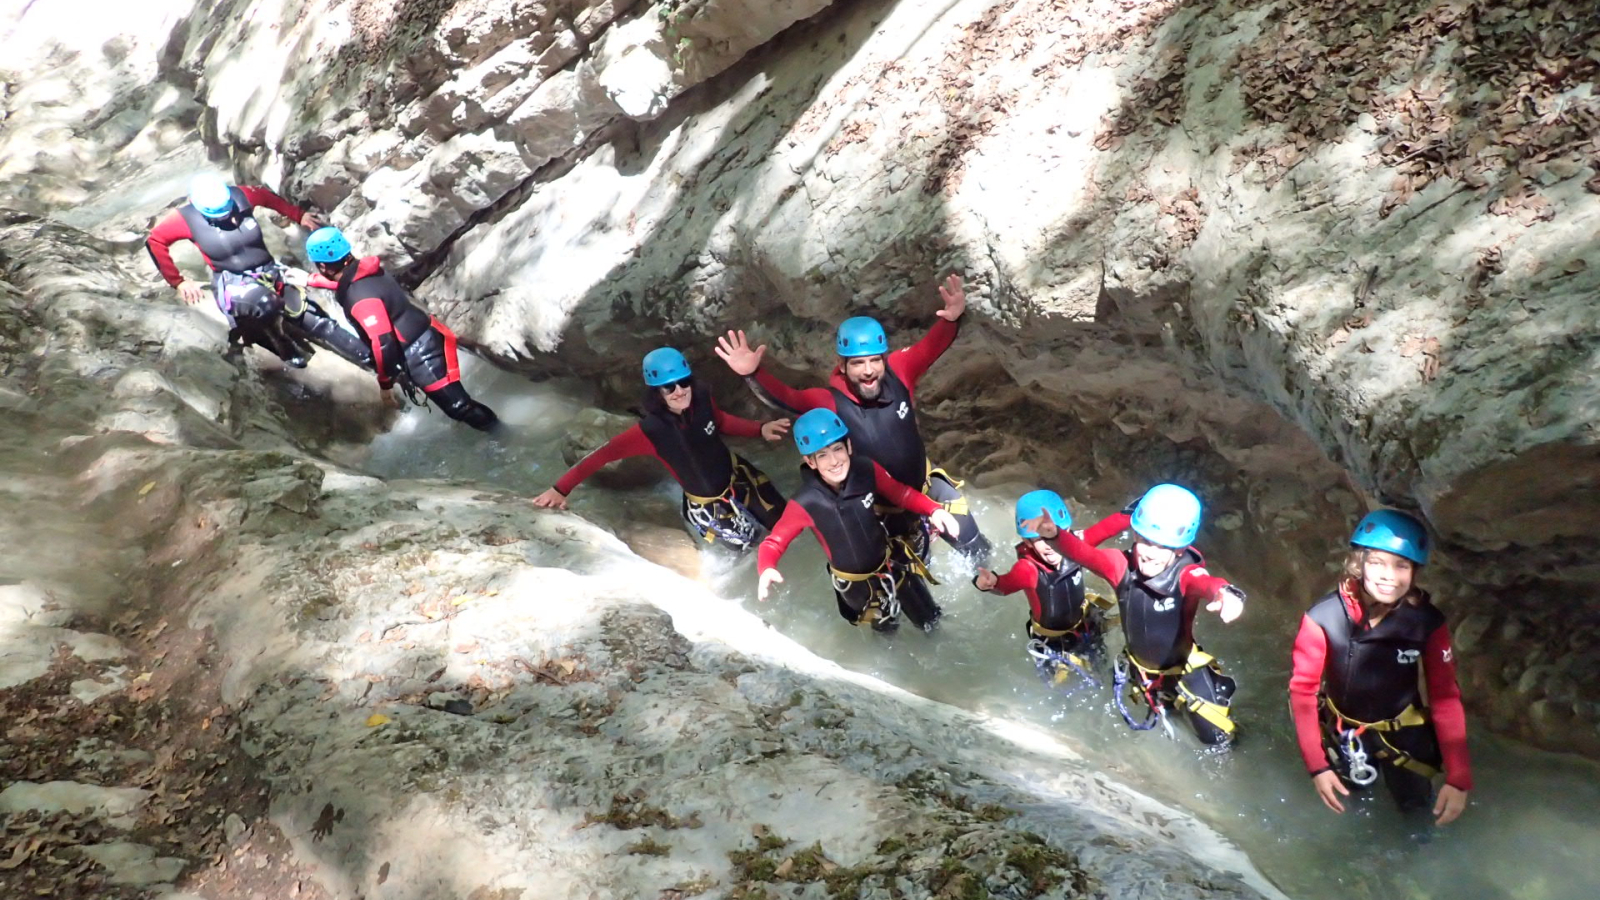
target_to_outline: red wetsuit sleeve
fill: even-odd
[[[1216,599],[1217,592],[1231,584],[1226,579],[1209,574],[1203,566],[1189,565],[1180,575],[1179,583],[1181,592],[1186,599],[1209,602]]]
[[[240,185],[240,190],[253,205],[266,208],[282,214],[297,224],[303,219],[305,214],[302,208],[290,202],[274,192],[264,187]]]
[[[1022,591],[1037,584],[1037,570],[1031,562],[1024,560],[1018,560],[1016,564],[1005,574],[997,576],[997,582],[990,592],[995,594],[1008,595]]]
[[[640,455],[656,456],[654,447],[639,425],[635,425],[616,436],[583,458],[559,479],[553,487],[564,496],[569,495],[577,486],[602,467],[614,461]]]
[[[1424,671],[1434,729],[1441,749],[1446,783],[1463,791],[1471,791],[1472,781],[1466,739],[1465,713],[1455,669],[1454,657],[1448,626],[1442,625],[1429,636],[1424,653]]]
[[[717,427],[725,434],[736,437],[760,437],[762,423],[734,415],[721,410],[713,403],[713,414]]]
[[[1317,697],[1321,687],[1327,649],[1326,634],[1309,616],[1303,616],[1292,650],[1292,674],[1289,684],[1290,706],[1298,744],[1308,773],[1314,775],[1330,769],[1322,744],[1322,738],[1319,722]]]
[[[1062,530],[1052,543],[1065,557],[1082,566],[1106,581],[1114,587],[1120,583],[1127,570],[1127,560],[1121,551],[1110,549],[1099,549],[1088,544],[1070,531]]]
[[[387,390],[393,385],[387,374],[388,368],[385,358],[385,346],[390,347],[398,354],[393,325],[383,300],[377,297],[368,297],[355,302],[351,308],[351,317],[366,335],[372,348],[374,368],[381,388]]]
[[[914,391],[917,383],[931,366],[952,344],[958,334],[958,325],[940,317],[925,336],[915,344],[890,354],[887,363],[909,390]]]
[[[770,533],[759,545],[757,558],[758,572],[776,567],[795,537],[808,527],[814,530],[814,522],[801,504],[796,502],[790,502]],[[831,557],[826,544],[822,543],[824,554]],[[820,532],[817,539],[822,542]]]
[[[832,393],[824,388],[794,389],[763,369],[758,368],[754,375],[755,379],[780,404],[793,410],[798,414],[817,408],[836,409]]]
[[[1087,544],[1096,547],[1107,540],[1120,534],[1130,527],[1131,518],[1127,513],[1118,512],[1106,517],[1084,531],[1082,540]]]
[[[927,516],[943,507],[938,503],[919,491],[893,479],[882,466],[874,461],[875,488],[879,496],[896,506],[922,516]]]
[[[191,239],[191,233],[187,224],[181,215],[176,211],[172,211],[153,228],[146,242],[147,249],[161,276],[169,285],[176,287],[182,282],[183,278],[170,252],[171,245],[178,241]]]

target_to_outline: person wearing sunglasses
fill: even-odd
[[[661,461],[683,489],[682,516],[706,542],[720,540],[737,551],[748,550],[773,527],[785,510],[786,502],[764,473],[725,446],[723,435],[781,440],[790,427],[788,418],[762,423],[728,414],[717,407],[708,388],[696,380],[686,359],[677,349],[665,347],[647,353],[642,364],[645,389],[642,420],[586,456],[532,502],[539,507],[566,509],[569,494],[589,476],[611,462],[634,456],[651,456]]]
[[[916,488],[936,501],[960,523],[959,532],[945,531],[942,538],[975,565],[987,565],[992,545],[981,533],[956,479],[930,461],[918,424],[915,393],[919,380],[954,341],[967,302],[960,276],[952,274],[937,288],[943,304],[929,333],[915,345],[890,352],[886,331],[877,320],[862,315],[845,320],[836,331],[835,346],[839,359],[825,387],[794,389],[760,366],[767,346],[751,347],[743,331],[731,331],[718,340],[717,353],[735,373],[752,381],[777,404],[798,413],[820,408],[834,412],[848,426],[856,451],[881,464],[893,479]],[[885,520],[891,532],[912,542],[924,563],[929,558],[931,529],[926,518],[901,509]]]
[[[203,285],[184,278],[171,254],[171,245],[185,239],[194,243],[211,269],[214,298],[230,327],[229,345],[260,345],[293,367],[303,368],[312,350],[301,341],[302,335],[315,338],[355,365],[371,368],[371,356],[359,338],[329,318],[296,287],[285,282],[282,269],[270,253],[255,215],[258,208],[274,211],[310,230],[321,226],[320,219],[263,186],[230,185],[216,173],[200,173],[191,180],[188,202],[164,216],[147,237],[146,247],[159,272],[184,303],[192,305],[202,300]],[[295,327],[288,334],[281,326],[287,321]]]

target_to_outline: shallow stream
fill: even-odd
[[[891,638],[851,627],[838,617],[815,540],[802,534],[780,566],[787,580],[764,605],[756,600],[754,554],[741,558],[716,548],[701,551],[711,589],[827,659],[932,699],[1057,733],[1070,747],[1138,789],[1194,813],[1246,849],[1262,871],[1289,895],[1307,900],[1355,900],[1359,898],[1573,900],[1600,896],[1600,767],[1581,759],[1526,749],[1469,725],[1476,788],[1465,816],[1440,830],[1401,820],[1380,785],[1339,817],[1323,807],[1311,788],[1296,746],[1286,700],[1291,646],[1300,611],[1314,598],[1257,598],[1231,627],[1203,610],[1195,634],[1240,683],[1234,707],[1244,737],[1230,753],[1206,753],[1180,725],[1176,741],[1152,732],[1132,733],[1111,708],[1109,687],[1064,698],[1042,683],[1024,649],[1025,597],[983,595],[969,584],[971,574],[945,546],[936,551],[933,569],[943,584],[934,590],[946,616],[931,636],[907,627]],[[570,417],[593,402],[589,387],[575,382],[533,383],[468,362],[467,385],[515,427],[514,437],[498,448],[439,414],[412,410],[373,444],[367,469],[385,477],[439,477],[477,481],[534,496],[565,471],[560,448]],[[679,493],[665,476],[654,488],[619,492],[587,483],[572,494],[572,511],[601,523],[675,521]],[[993,562],[1003,571],[1013,557],[1012,502],[1035,485],[968,492],[979,520],[997,547]],[[768,447],[737,440],[734,447],[767,472],[786,493],[797,485],[799,459],[787,441]],[[1085,510],[1067,498],[1080,528],[1109,510]],[[1249,591],[1249,575],[1213,567]],[[1108,587],[1091,577],[1089,589],[1107,593]]]

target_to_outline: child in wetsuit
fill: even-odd
[[[1243,611],[1244,593],[1221,578],[1208,574],[1202,556],[1192,547],[1201,519],[1200,499],[1182,486],[1163,484],[1151,488],[1134,506],[1131,515],[1118,513],[1097,524],[1091,531],[1109,536],[1131,526],[1136,538],[1132,550],[1098,549],[1069,531],[1059,530],[1047,512],[1027,525],[1055,544],[1062,554],[1115,586],[1126,646],[1116,663],[1116,702],[1129,726],[1144,731],[1163,721],[1168,710],[1181,710],[1203,744],[1222,745],[1232,742],[1238,729],[1229,712],[1235,681],[1221,673],[1218,663],[1193,642],[1193,621],[1202,602],[1230,623]],[[1138,722],[1124,707],[1123,687],[1132,688],[1136,699],[1145,703],[1151,713]]]
[[[799,417],[794,426],[794,440],[803,457],[802,484],[758,552],[759,600],[767,600],[772,584],[784,581],[776,566],[794,538],[804,529],[813,530],[828,560],[839,612],[847,621],[886,632],[897,627],[901,608],[918,627],[930,630],[941,613],[927,586],[928,575],[913,547],[902,538],[892,538],[883,524],[887,509],[902,509],[928,518],[935,530],[957,533],[960,526],[951,514],[926,495],[892,478],[883,467],[864,455],[854,454],[846,426],[832,410],[814,409]]]
[[[1002,576],[980,566],[972,582],[978,589],[1004,596],[1022,591],[1029,599],[1028,650],[1042,676],[1051,684],[1098,685],[1092,673],[1103,650],[1103,621],[1094,601],[1099,599],[1085,591],[1082,566],[1065,559],[1027,523],[1047,511],[1059,528],[1070,528],[1071,516],[1062,498],[1051,490],[1038,490],[1022,495],[1015,504],[1016,531],[1023,540],[1016,545],[1017,562]],[[1109,531],[1097,530],[1084,539],[1094,545],[1122,530],[1118,526]]]
[[[1320,799],[1336,813],[1344,810],[1339,797],[1372,784],[1381,773],[1392,796],[1403,810],[1426,810],[1433,794],[1432,779],[1442,771],[1445,777],[1431,808],[1438,825],[1450,823],[1464,811],[1472,782],[1466,743],[1465,713],[1455,672],[1451,639],[1444,617],[1415,583],[1415,574],[1429,559],[1428,535],[1422,523],[1406,513],[1383,508],[1365,515],[1352,536],[1344,575],[1336,589],[1318,600],[1304,616],[1294,645],[1290,700],[1300,749]]]

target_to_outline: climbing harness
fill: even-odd
[[[1378,770],[1368,762],[1368,757],[1360,739],[1363,728],[1359,727],[1342,730],[1339,749],[1347,765],[1347,777],[1352,783],[1363,787],[1371,784],[1378,778]]]
[[[1418,760],[1410,754],[1394,746],[1387,736],[1403,729],[1426,725],[1429,721],[1424,711],[1414,705],[1408,705],[1398,716],[1376,722],[1363,722],[1342,714],[1325,695],[1319,695],[1319,705],[1329,715],[1324,718],[1325,730],[1336,753],[1347,765],[1347,779],[1359,786],[1369,785],[1377,778],[1377,771],[1369,759],[1383,761],[1430,779],[1439,774],[1438,768]],[[1365,732],[1372,732],[1379,745],[1374,753],[1369,754],[1360,738]]]
[[[742,482],[749,486],[749,496],[769,512],[776,506],[760,494],[760,487],[771,482],[767,476],[750,466],[747,462],[729,451],[732,458],[733,474],[727,487],[717,497],[701,497],[685,491],[683,513],[687,521],[708,544],[720,538],[737,550],[746,551],[757,542],[764,529],[738,498],[737,489]]]
[[[1172,728],[1168,721],[1166,708],[1155,695],[1154,688],[1157,680],[1145,678],[1142,670],[1135,667],[1129,655],[1123,651],[1116,659],[1113,666],[1113,693],[1115,705],[1119,713],[1130,728],[1136,731],[1148,731],[1160,724],[1169,736],[1173,736]],[[1147,716],[1141,721],[1136,721],[1126,704],[1125,697],[1136,673],[1138,675],[1137,694],[1147,706]]]
[[[898,597],[898,582],[893,576],[890,562],[887,557],[877,570],[871,573],[863,574],[844,572],[830,565],[828,569],[833,580],[834,590],[842,596],[846,594],[854,584],[866,583],[869,593],[869,600],[856,617],[855,624],[881,630],[897,625],[900,608]]]
[[[1087,656],[1058,650],[1049,646],[1043,638],[1032,638],[1027,645],[1027,652],[1032,659],[1040,678],[1066,696],[1071,696],[1085,687],[1100,689],[1102,682],[1090,671],[1091,661]]]
[[[1130,728],[1140,731],[1149,730],[1159,722],[1169,737],[1174,735],[1166,714],[1166,706],[1162,694],[1167,693],[1173,708],[1193,713],[1231,740],[1236,736],[1237,724],[1232,720],[1228,703],[1201,697],[1184,681],[1184,677],[1202,669],[1210,669],[1218,677],[1222,677],[1220,666],[1212,655],[1194,645],[1184,663],[1164,669],[1149,669],[1140,664],[1125,650],[1118,656],[1114,668],[1116,706]],[[1124,698],[1125,686],[1136,683],[1138,696],[1151,711],[1142,722],[1137,722],[1128,710]],[[1163,680],[1170,677],[1176,679],[1171,688],[1164,690]]]

